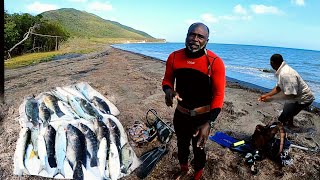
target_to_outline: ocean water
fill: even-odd
[[[276,79],[273,71],[269,63],[269,60],[272,54],[278,53],[282,55],[285,61],[293,68],[297,71],[310,87],[316,98],[315,102],[320,103],[320,51],[288,48],[245,45],[223,44],[209,43],[207,46],[208,49],[214,52],[223,59],[226,67],[226,75],[231,78],[259,86],[265,89],[272,89],[276,83]],[[113,47],[149,56],[157,58],[165,62],[170,53],[179,49],[184,48],[184,43],[136,43],[134,44],[114,44]],[[264,70],[270,71],[266,73]]]

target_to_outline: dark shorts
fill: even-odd
[[[297,102],[293,102],[295,103],[285,103],[284,106],[283,110],[281,114],[278,118],[279,121],[285,124],[288,123],[293,123],[293,117],[297,115],[300,111],[307,107],[311,105],[312,102],[304,104],[300,104]]]

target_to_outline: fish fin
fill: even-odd
[[[81,161],[77,161],[79,162],[76,162],[75,167],[73,174],[73,179],[78,180],[83,180],[84,178],[84,176],[82,167],[83,163],[82,165]]]
[[[139,178],[143,179],[152,171],[155,166],[166,153],[168,152],[165,145],[164,146],[158,147],[148,152],[147,153],[147,157],[145,157],[143,162],[139,167],[136,174]]]
[[[31,159],[36,156],[37,156],[37,154],[33,149],[30,154],[29,159]]]
[[[59,118],[65,115],[62,111],[58,110],[56,113],[56,114]]]
[[[98,164],[97,157],[92,156],[94,157],[91,158],[90,165],[92,167],[98,166]]]

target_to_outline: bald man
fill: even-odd
[[[194,157],[194,166],[195,174],[192,176],[197,180],[202,176],[206,161],[205,145],[209,135],[210,129],[214,126],[214,122],[221,110],[223,104],[224,98],[226,80],[225,71],[223,60],[210,50],[206,50],[206,46],[209,40],[209,29],[204,23],[194,23],[189,27],[185,42],[185,48],[173,52],[169,56],[166,62],[166,69],[162,85],[163,90],[165,93],[165,101],[166,105],[172,107],[173,103],[173,99],[177,99],[178,103],[174,114],[173,121],[175,131],[177,136],[178,157],[181,171],[174,176],[176,180],[189,172],[189,165],[188,158],[190,153],[189,149],[191,141]]]

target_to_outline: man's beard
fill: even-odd
[[[204,49],[206,46],[206,44],[205,44],[202,46],[198,46],[198,48],[196,49],[191,48],[192,45],[194,45],[194,44],[188,45],[186,42],[185,44],[186,48],[192,53],[194,53],[199,52],[199,51]]]

